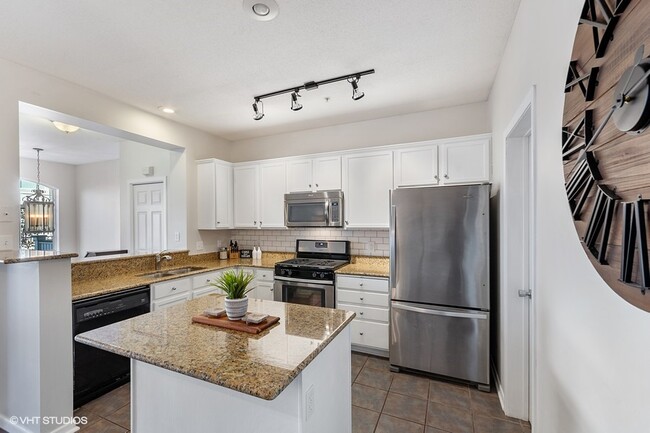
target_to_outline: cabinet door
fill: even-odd
[[[215,224],[216,228],[233,228],[233,211],[232,207],[233,199],[233,190],[232,186],[233,182],[233,171],[231,166],[223,164],[216,163],[215,171],[216,183],[216,219]],[[202,199],[202,195],[198,195],[199,204]]]
[[[489,181],[490,149],[490,139],[485,139],[462,142],[445,143],[440,145],[440,171],[442,175],[441,182],[445,184],[480,182],[484,182]]]
[[[312,191],[312,159],[301,159],[287,162],[287,192],[297,192]]]
[[[234,227],[250,228],[254,228],[258,227],[258,212],[257,208],[258,196],[258,165],[253,165],[249,166],[234,167]]]
[[[346,155],[342,158],[343,164],[343,188],[345,199],[345,228],[389,228],[389,191],[392,187],[392,151],[381,151]]]
[[[273,283],[267,282],[259,282],[257,285],[255,290],[257,299],[270,300],[274,300],[273,291]]]
[[[259,177],[260,181],[259,188],[260,193],[259,200],[259,228],[284,228],[284,195],[286,192],[286,165],[283,161],[278,163],[261,164],[259,168]]]
[[[215,163],[212,161],[202,161],[197,163],[197,184],[196,189],[199,199],[197,205],[197,223],[198,229],[212,229],[216,228],[216,206],[217,194],[215,190],[216,182]]]
[[[312,165],[313,169],[313,190],[336,190],[341,189],[341,156],[333,156],[331,157],[314,158]]]
[[[394,184],[396,188],[401,187],[425,185],[434,185],[438,184],[438,145],[425,146],[407,149],[402,149],[394,151]]]

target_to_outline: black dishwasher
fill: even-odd
[[[130,359],[74,341],[74,337],[78,334],[150,312],[150,290],[148,286],[143,286],[135,289],[73,302],[72,307],[73,318],[74,376],[74,407],[77,408],[90,401],[129,381],[130,375]]]

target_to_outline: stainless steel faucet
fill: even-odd
[[[155,270],[158,271],[161,269],[161,265],[163,261],[173,260],[171,255],[163,255],[166,251],[167,250],[163,250],[155,255]]]

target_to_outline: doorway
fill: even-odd
[[[132,233],[132,251],[137,254],[158,252],[166,249],[166,212],[166,187],[164,179],[145,183],[132,182],[131,189],[132,204],[131,209]]]
[[[506,415],[532,422],[534,417],[535,362],[534,327],[535,320],[534,309],[534,286],[535,184],[536,180],[535,165],[535,143],[534,114],[535,92],[533,88],[513,118],[505,133],[504,166],[502,190],[500,233],[501,237],[500,301],[501,323],[499,339],[500,361],[498,390]]]

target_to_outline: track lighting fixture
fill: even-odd
[[[262,101],[255,97],[255,101],[252,106],[255,113],[254,118],[254,120],[261,120],[264,116],[263,105]]]
[[[302,104],[299,103],[297,99],[300,96],[297,91],[294,91],[291,95],[291,110],[293,111],[297,111],[302,109],[303,108]]]
[[[347,80],[351,85],[353,90],[352,97],[353,100],[359,100],[365,96],[364,92],[360,91],[358,85],[361,76],[373,74],[376,73],[374,69],[364,71],[355,73],[319,81],[312,81],[306,82],[302,85],[289,88],[257,96],[254,97],[253,109],[255,114],[254,117],[255,120],[261,120],[264,116],[262,99],[277,96],[282,94],[291,93],[291,111],[297,111],[303,108],[303,105],[298,102],[298,98],[302,96],[299,93],[300,89],[309,91],[318,89],[322,85]]]
[[[358,82],[360,77],[355,76],[355,77],[348,78],[348,81],[351,85],[353,90],[352,95],[352,99],[354,100],[358,100],[364,97],[365,96],[364,92],[361,92],[358,88]]]

